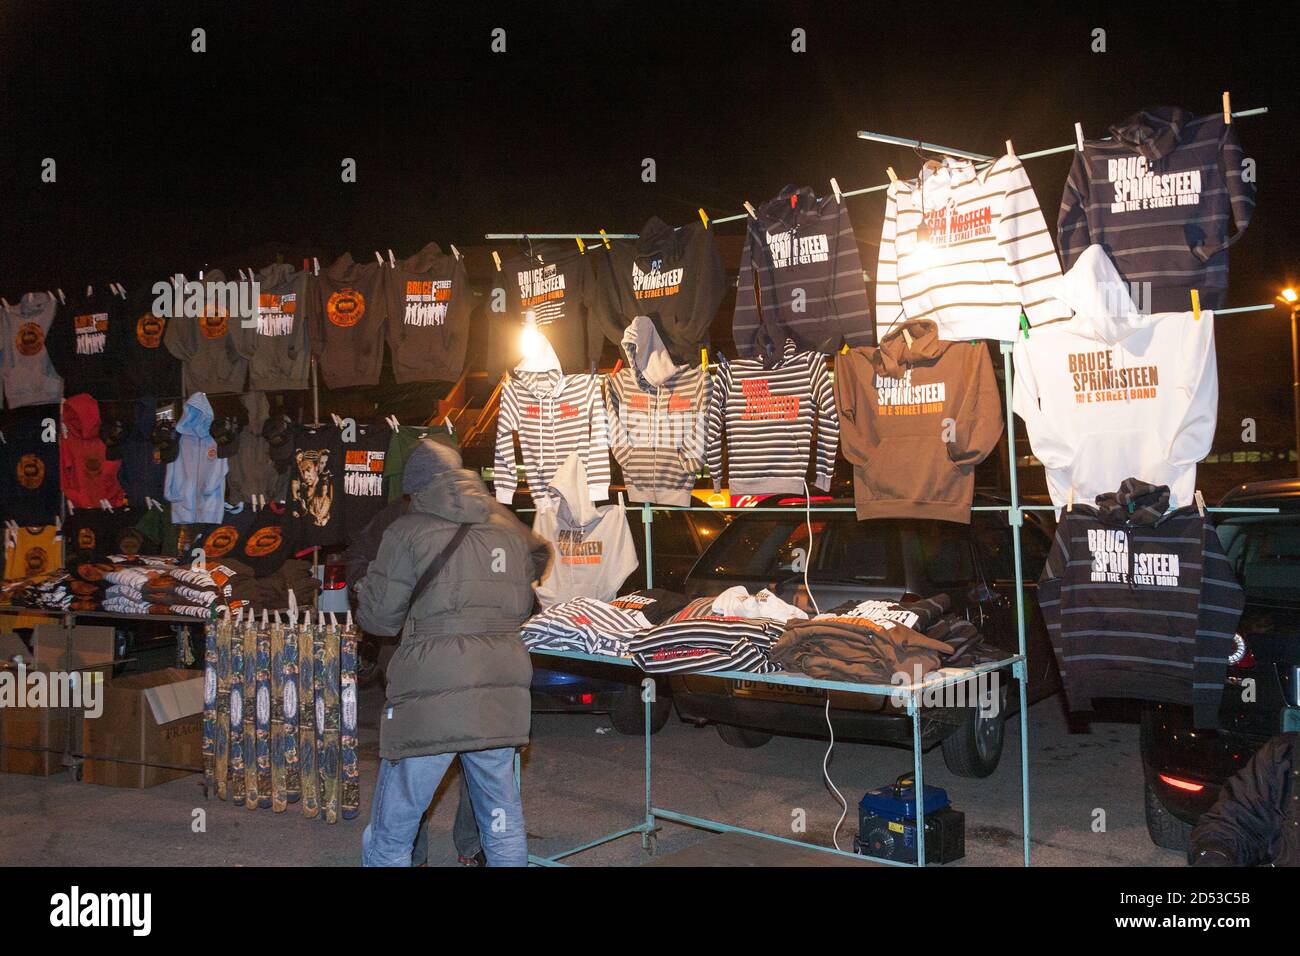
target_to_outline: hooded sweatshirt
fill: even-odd
[[[26,293],[18,303],[0,309],[0,332],[4,333],[0,345],[0,366],[2,370],[5,402],[9,408],[59,402],[63,395],[63,381],[51,361],[47,341],[54,324],[65,320],[57,299],[47,292]]]
[[[874,344],[876,339],[862,265],[846,204],[833,196],[818,199],[810,188],[787,187],[747,219],[747,233],[739,270],[732,334],[741,357],[757,356],[767,343],[778,344],[791,337],[800,348],[831,355],[847,343],[850,347]]]
[[[307,302],[309,275],[306,271],[296,271],[288,263],[276,263],[263,268],[257,275],[259,286],[258,315],[250,362],[249,389],[256,391],[271,391],[307,388],[309,384],[310,362],[311,355],[308,334]]]
[[[129,503],[141,508],[145,507],[145,497],[161,500],[164,495],[164,481],[165,471],[160,451],[150,438],[156,419],[156,401],[143,399],[130,404],[130,420],[126,423],[126,431],[116,445],[108,449],[108,453],[120,459],[121,467],[119,474]]]
[[[770,365],[760,358],[724,362],[713,381],[706,438],[707,457],[714,490],[720,491],[723,480],[722,458],[724,430],[728,455],[727,478],[730,495],[804,492],[815,419],[817,436],[815,486],[829,491],[839,436],[839,422],[825,356],[813,351],[798,351],[793,340],[787,340],[781,357]]]
[[[1075,155],[1058,214],[1058,236],[1064,265],[1068,270],[1090,245],[1101,244],[1112,257],[1125,281],[1135,285],[1144,312],[1184,311],[1190,307],[1190,289],[1197,288],[1203,308],[1222,308],[1228,287],[1228,249],[1248,228],[1255,206],[1256,184],[1243,177],[1243,153],[1233,125],[1225,124],[1221,113],[1196,118],[1183,109],[1167,106],[1144,110],[1111,128],[1109,139],[1087,141]],[[1229,237],[1229,220],[1235,221],[1237,231]]]
[[[284,500],[287,488],[287,472],[280,471],[271,459],[269,443],[262,435],[263,426],[269,416],[269,402],[262,391],[251,391],[240,397],[248,415],[248,422],[238,435],[234,452],[228,459],[229,468],[226,480],[226,500],[232,504],[247,502],[255,495],[265,496],[269,500]]]
[[[188,289],[182,298],[185,314],[173,317],[166,325],[164,342],[173,355],[183,362],[183,391],[188,394],[202,392],[206,394],[239,393],[244,391],[248,369],[248,356],[252,353],[256,324],[252,316],[239,314],[246,308],[251,313],[257,309],[257,303],[251,300],[251,287],[246,283],[235,281],[227,282],[223,272],[214,269],[206,272],[202,284],[202,301],[191,301]]]
[[[649,316],[676,362],[697,363],[700,349],[710,346],[709,330],[725,292],[725,276],[713,233],[701,221],[674,229],[655,216],[646,223],[636,241],[613,243],[599,274],[601,296],[598,323],[605,337],[616,344],[621,342],[625,327],[638,316]]]
[[[639,564],[625,509],[618,505],[594,506],[588,493],[586,472],[578,453],[571,453],[555,473],[547,488],[551,506],[537,508],[532,531],[552,547],[552,559],[535,590],[542,607],[585,596],[605,603],[612,600],[627,577]]]
[[[1069,318],[1068,308],[1058,299],[1061,271],[1052,239],[1031,184],[1018,158],[1007,153],[979,172],[970,161],[946,157],[936,170],[922,169],[919,180],[892,182],[888,190],[877,270],[876,305],[877,341],[904,319],[929,319],[937,324],[941,338],[954,340],[986,338],[1010,340],[1016,336],[1022,311],[1031,325]],[[928,228],[929,243],[922,242],[921,224]]]
[[[65,497],[75,508],[100,508],[103,500],[116,507],[126,504],[126,496],[118,477],[121,461],[107,461],[104,442],[99,435],[101,420],[98,402],[91,396],[83,393],[71,397],[63,403],[63,435],[60,445],[61,486]]]
[[[179,398],[182,394],[182,363],[169,350],[165,343],[167,326],[170,322],[165,309],[156,308],[156,296],[153,286],[138,288],[129,300],[122,322],[116,328],[110,323],[109,337],[119,337],[119,353],[122,357],[122,397],[156,396],[169,399]]]
[[[1167,512],[1170,489],[1128,477],[1115,492],[1097,497],[1096,507],[1081,503],[1063,513],[1039,584],[1038,600],[1055,653],[1070,710],[1089,710],[1093,698],[1134,698],[1192,706],[1195,727],[1215,728],[1233,638],[1244,604],[1244,595],[1211,521],[1193,507]]]
[[[387,318],[387,306],[383,292],[384,271],[378,263],[358,264],[346,252],[327,269],[311,279],[316,294],[310,295],[309,330],[312,352],[316,356],[326,387],[332,389],[360,385],[374,385],[378,383],[383,362],[384,340]]]
[[[218,457],[216,443],[208,433],[213,419],[213,410],[205,394],[197,391],[188,399],[176,428],[179,450],[177,458],[167,466],[165,481],[165,496],[172,506],[170,520],[176,524],[220,523],[224,516],[223,490],[230,460]]]
[[[47,344],[53,363],[66,382],[68,391],[90,393],[100,400],[116,399],[121,393],[123,355],[121,350],[122,338],[118,333],[125,321],[125,301],[106,285],[90,287],[70,297],[67,308],[50,329]]]
[[[1003,429],[999,393],[985,343],[941,341],[934,321],[913,320],[884,337],[879,348],[856,349],[836,357],[835,396],[840,415],[842,452],[854,467],[854,491],[858,518],[911,517],[969,523],[976,467],[995,448]]]
[[[463,370],[473,303],[464,266],[456,256],[443,254],[437,243],[431,242],[418,252],[384,273],[388,316],[387,341],[392,358],[394,379],[398,384],[416,381],[456,381]]]
[[[0,444],[0,521],[14,521],[24,525],[42,525],[53,522],[61,511],[58,431],[59,409],[57,405],[29,407],[6,415],[0,438],[4,439]]]
[[[653,323],[647,316],[638,316],[629,324],[621,342],[628,364],[607,379],[607,410],[611,449],[622,470],[629,500],[681,506],[689,505],[698,470],[702,468],[705,456],[706,415],[710,388],[707,372],[698,365],[676,365]]]
[[[1033,453],[1045,466],[1051,499],[1058,508],[1067,505],[1072,488],[1075,501],[1086,502],[1113,489],[1130,473],[1169,487],[1176,508],[1192,503],[1196,480],[1196,463],[1210,451],[1216,427],[1218,390],[1213,313],[1206,310],[1196,322],[1192,313],[1138,314],[1124,282],[1101,246],[1092,246],[1079,257],[1065,279],[1064,296],[1077,313],[1071,321],[1037,329],[1030,339],[1017,339],[1013,355],[1015,366],[1014,410],[1025,422]]]
[[[522,334],[530,314],[558,358],[562,371],[571,374],[585,372],[599,359],[604,340],[598,329],[590,329],[591,311],[599,305],[592,257],[584,254],[574,244],[557,242],[536,243],[531,249],[532,255],[516,255],[504,261],[500,270],[493,273],[494,283],[488,306],[488,374],[494,378],[526,356],[522,352]]]
[[[564,375],[554,351],[544,340],[534,358],[520,364],[506,381],[500,396],[493,482],[498,502],[512,504],[517,487],[514,435],[518,432],[526,479],[535,504],[543,508],[549,503],[546,490],[558,466],[572,453],[577,452],[582,461],[592,501],[608,499],[609,469],[609,435],[598,378],[590,374]]]

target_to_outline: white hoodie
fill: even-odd
[[[809,617],[805,611],[786,602],[765,588],[750,595],[744,586],[735,586],[724,591],[716,597],[711,607],[712,613],[730,617],[739,617],[753,619],[766,619],[784,623],[793,620],[805,620]]]
[[[1139,314],[1126,284],[1101,246],[1095,244],[1086,249],[1064,279],[1064,299],[1076,313],[1070,321],[1033,328],[1029,339],[1017,337],[1014,352],[1014,410],[1026,423],[1033,453],[1045,465],[1051,500],[1060,509],[1071,500],[1091,504],[1098,495],[1114,491],[1128,476],[1170,487],[1172,508],[1192,504],[1196,485],[1196,463],[1211,450],[1217,416],[1218,384],[1212,311],[1202,311],[1199,322],[1191,312]]]
[[[550,507],[538,507],[532,530],[552,547],[552,559],[535,592],[543,608],[583,596],[607,603],[612,600],[627,577],[639,564],[625,510],[619,505],[595,506],[590,499],[586,470],[577,452],[569,455],[555,472],[546,490],[551,502]]]

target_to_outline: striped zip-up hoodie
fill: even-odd
[[[795,343],[787,338],[782,356],[770,367],[760,359],[741,359],[722,364],[713,382],[706,441],[709,469],[715,491],[720,491],[723,481],[723,432],[727,443],[727,481],[730,494],[797,493],[804,492],[815,419],[817,434],[815,486],[823,491],[829,491],[839,438],[839,422],[825,357],[813,351],[797,351]]]
[[[689,505],[694,484],[705,459],[706,415],[710,395],[708,373],[698,365],[675,365],[651,318],[638,315],[623,334],[622,346],[629,364],[607,379],[606,397],[611,449],[621,468],[629,500],[676,506]]]
[[[1058,299],[1061,271],[1051,235],[1026,172],[1017,156],[1006,154],[978,173],[971,162],[948,157],[934,172],[923,168],[919,180],[894,182],[889,187],[877,269],[876,308],[877,341],[904,318],[934,320],[942,339],[956,340],[985,338],[1013,340],[1023,311],[1031,325],[1069,318],[1069,308]],[[928,244],[920,231],[923,222],[928,229]]]
[[[1244,595],[1212,524],[1193,507],[1166,512],[1170,490],[1129,477],[1117,492],[1097,497],[1097,506],[1078,505],[1063,514],[1039,584],[1038,599],[1055,653],[1070,710],[1089,710],[1093,698],[1132,698],[1190,705],[1197,728],[1215,728],[1236,626],[1244,606]]]
[[[497,500],[506,505],[513,503],[517,482],[514,436],[518,433],[525,475],[533,502],[542,508],[548,504],[547,488],[560,465],[573,451],[578,453],[585,468],[591,501],[606,500],[610,481],[609,438],[604,405],[597,377],[590,374],[564,375],[554,351],[542,336],[536,338],[539,354],[519,365],[510,375],[501,393],[498,415],[493,484]]]
[[[789,336],[799,347],[833,355],[846,342],[850,347],[876,344],[870,304],[856,241],[845,202],[832,196],[818,199],[811,189],[786,186],[777,197],[763,204],[747,221],[748,229],[740,263],[732,333],[740,357],[760,355],[767,344],[778,344]]]
[[[581,653],[626,656],[628,642],[653,625],[640,611],[627,609],[587,597],[580,597],[552,605],[521,624],[521,639],[531,650],[575,651]]]
[[[1076,156],[1063,194],[1058,219],[1058,238],[1067,270],[1090,244],[1103,244],[1126,281],[1134,286],[1134,296],[1144,312],[1187,311],[1190,307],[1190,289],[1197,288],[1202,308],[1222,308],[1228,287],[1228,249],[1248,228],[1255,206],[1256,184],[1243,176],[1243,154],[1232,125],[1225,124],[1221,114],[1198,117],[1176,107],[1158,107],[1140,112],[1110,130],[1112,138],[1086,141]],[[1234,220],[1238,231],[1228,236],[1229,220]]]

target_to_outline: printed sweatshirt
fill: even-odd
[[[854,493],[858,518],[911,517],[970,523],[975,467],[995,449],[1003,428],[1000,398],[987,347],[983,342],[942,341],[933,320],[910,320],[883,338],[880,348],[857,349],[837,356],[834,390],[841,421],[841,442],[845,457],[854,467]]]
[[[287,263],[276,263],[261,269],[257,275],[259,286],[257,322],[249,365],[249,390],[254,391],[303,390],[309,386],[311,353],[309,341],[307,304],[309,272],[297,271]]]
[[[1058,238],[1065,268],[1069,269],[1090,245],[1101,244],[1114,259],[1122,278],[1133,286],[1144,312],[1184,311],[1190,308],[1190,289],[1197,288],[1202,308],[1222,308],[1228,288],[1228,248],[1242,236],[1251,221],[1257,192],[1254,181],[1243,176],[1244,155],[1232,125],[1225,124],[1221,114],[1196,117],[1184,110],[1168,106],[1144,110],[1111,128],[1109,139],[1085,141],[1082,151],[1077,151],[1064,192],[1058,218]],[[1237,231],[1229,236],[1229,220],[1235,221]]]
[[[710,327],[725,293],[725,276],[713,232],[700,221],[673,229],[654,216],[642,228],[637,240],[613,243],[599,272],[598,283],[601,295],[596,324],[610,342],[621,343],[625,328],[639,316],[649,316],[673,358],[677,363],[698,364],[701,349],[710,346]]]
[[[105,444],[99,435],[101,420],[98,402],[91,395],[83,393],[70,397],[63,403],[62,416],[63,429],[60,444],[60,470],[62,491],[68,502],[78,509],[101,508],[104,500],[115,508],[126,504],[126,495],[118,478],[121,462],[107,460]]]
[[[5,403],[10,408],[59,402],[63,396],[64,382],[52,363],[47,345],[47,340],[55,323],[64,320],[58,300],[48,292],[26,293],[19,302],[0,309],[0,366],[2,372]]]
[[[184,314],[173,316],[166,324],[163,341],[171,354],[184,363],[182,381],[185,394],[201,392],[206,394],[239,393],[244,391],[255,328],[251,315],[239,315],[243,308],[256,309],[257,304],[247,300],[251,292],[246,283],[227,282],[221,270],[211,270],[204,274],[202,301],[191,301],[187,292],[183,297]]]
[[[146,498],[163,499],[165,468],[158,448],[150,438],[156,419],[156,403],[152,400],[139,400],[129,404],[129,418],[123,422],[125,430],[116,443],[106,447],[107,456],[121,461],[119,476],[130,504],[143,508]]]
[[[1017,338],[1013,354],[1015,375],[1014,410],[1024,420],[1033,453],[1044,465],[1052,501],[1058,508],[1066,506],[1073,488],[1075,502],[1086,502],[1115,488],[1130,473],[1169,487],[1175,508],[1192,504],[1196,481],[1196,463],[1211,450],[1217,418],[1218,385],[1213,312],[1206,309],[1197,322],[1190,312],[1139,314],[1128,289],[1101,245],[1085,250],[1065,278],[1064,296],[1077,313],[1071,321],[1037,329],[1029,339]]]
[[[540,508],[548,505],[547,489],[558,467],[575,450],[582,459],[591,501],[607,500],[610,477],[609,438],[604,403],[596,375],[564,375],[553,350],[544,342],[535,358],[518,366],[502,388],[499,405],[493,481],[496,497],[503,504],[512,504],[517,487],[516,459],[514,437],[518,433],[525,475],[533,501]]]
[[[155,290],[151,286],[136,291],[128,301],[124,322],[116,331],[110,324],[110,336],[121,334],[120,352],[123,358],[122,392],[124,397],[156,396],[173,400],[182,396],[182,363],[170,351],[165,343],[167,326],[170,322],[166,310],[157,307]],[[170,283],[161,283],[167,287],[170,300]]]
[[[977,172],[971,162],[948,157],[933,171],[924,167],[918,180],[893,182],[888,189],[877,271],[876,304],[877,341],[903,319],[928,319],[936,323],[941,339],[1014,339],[1022,311],[1031,326],[1069,318],[1068,308],[1058,299],[1062,273],[1052,239],[1031,184],[1018,158],[1008,154],[997,158],[989,167]],[[921,224],[928,229],[928,243],[922,241]]]
[[[530,649],[621,656],[626,656],[628,641],[650,628],[652,624],[642,613],[585,597],[580,597],[554,604],[532,617],[521,625],[521,638]]]
[[[647,316],[639,316],[627,327],[621,343],[628,364],[606,380],[606,405],[611,449],[622,470],[629,500],[680,506],[689,505],[698,470],[702,468],[705,456],[706,418],[710,387],[707,372],[698,365],[676,365],[653,323]]]
[[[437,243],[430,242],[418,252],[384,273],[388,317],[387,336],[395,380],[399,384],[416,381],[456,381],[463,370],[473,303],[465,269],[461,261],[452,255],[444,255]]]
[[[556,471],[547,489],[550,505],[538,508],[532,528],[535,534],[551,546],[552,558],[534,591],[543,608],[579,597],[588,597],[607,602],[614,598],[627,577],[639,564],[625,509],[619,505],[594,506],[588,491],[588,480],[580,454],[572,451]]]
[[[100,400],[117,399],[121,393],[123,359],[120,331],[125,322],[125,304],[122,298],[106,286],[91,287],[70,297],[67,306],[49,331],[47,346],[56,369],[64,379],[67,392],[89,392]]]
[[[759,358],[730,361],[720,367],[713,382],[706,438],[708,464],[715,492],[723,487],[723,443],[725,434],[727,458],[726,478],[730,494],[803,493],[816,423],[816,447],[815,486],[826,492],[830,487],[840,430],[831,381],[824,356],[814,351],[799,351],[793,340],[787,339],[781,357],[770,366]]]
[[[1244,605],[1244,595],[1211,521],[1192,507],[1166,513],[1170,489],[1128,477],[1114,493],[1098,496],[1096,507],[1081,503],[1063,513],[1039,584],[1038,600],[1055,653],[1068,705],[1074,711],[1090,709],[1093,698],[1121,698],[1151,700],[1191,706],[1196,728],[1215,728],[1234,634]]]
[[[263,427],[270,414],[269,401],[262,391],[251,391],[240,397],[249,418],[237,437],[234,452],[228,459],[225,494],[226,500],[233,505],[249,502],[255,496],[264,496],[269,500],[280,501],[285,499],[288,485],[288,473],[277,468],[270,456],[269,444],[262,434]]]
[[[862,264],[846,204],[833,196],[818,199],[810,188],[786,187],[747,219],[747,232],[739,269],[733,335],[739,355],[748,359],[777,347],[789,337],[802,349],[831,354],[847,343],[851,347],[876,343],[876,338]]]
[[[0,521],[14,521],[23,525],[42,525],[53,522],[61,512],[58,427],[60,410],[57,405],[29,406],[5,415],[0,444]],[[46,427],[46,422],[53,422],[53,427]]]
[[[216,443],[209,434],[213,418],[213,410],[205,394],[197,391],[188,399],[176,428],[179,449],[177,458],[167,465],[165,480],[165,496],[171,504],[170,520],[176,524],[219,523],[224,516],[223,490],[230,460],[218,457]]]
[[[344,253],[334,264],[309,280],[315,291],[308,297],[311,307],[308,326],[312,352],[315,356],[326,387],[331,389],[378,383],[382,367],[387,319],[387,304],[383,292],[384,270],[378,263],[357,264],[349,253]]]
[[[494,274],[488,305],[488,375],[493,378],[531,357],[524,352],[533,345],[523,334],[529,317],[559,359],[561,370],[567,374],[585,373],[599,360],[604,340],[598,328],[591,327],[599,301],[592,256],[584,255],[575,244],[564,242],[534,243],[530,254],[508,257]]]

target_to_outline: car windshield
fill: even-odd
[[[1236,516],[1217,525],[1220,540],[1249,598],[1300,604],[1300,514],[1252,515]]]

